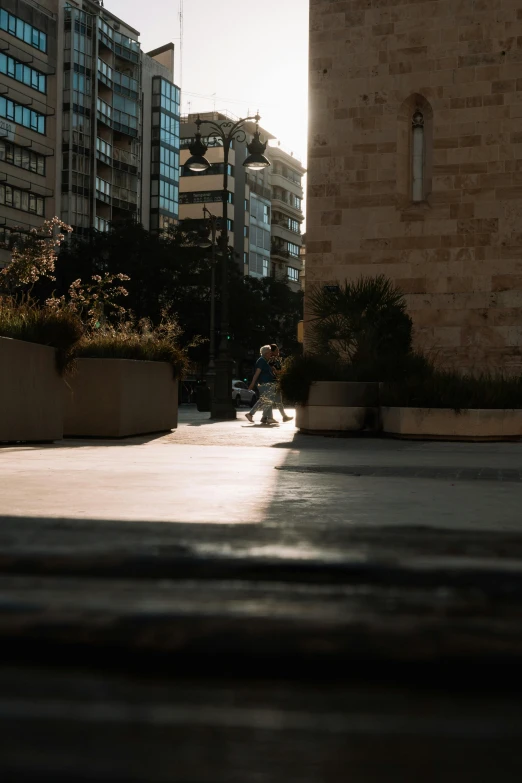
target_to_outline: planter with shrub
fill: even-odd
[[[425,361],[411,352],[412,322],[407,314],[404,297],[386,278],[381,276],[374,278],[364,278],[333,287],[315,289],[309,296],[309,309],[312,315],[307,325],[307,352],[302,356],[294,357],[286,363],[279,382],[285,399],[296,404],[296,424],[302,431],[313,433],[374,431],[380,429],[379,406],[379,382],[401,377],[408,373],[424,369]]]
[[[400,384],[383,384],[380,391],[381,399],[381,411],[383,431],[395,437],[410,439],[475,441],[490,441],[517,440],[522,438],[522,378],[486,375],[464,376],[448,371],[434,371],[431,375],[422,379],[409,379]]]
[[[72,366],[74,346],[82,335],[82,324],[72,313],[57,313],[37,307],[29,301],[19,303],[8,297],[0,298],[0,442],[25,441],[51,441],[63,438],[63,378]]]
[[[122,437],[173,430],[178,425],[178,382],[185,365],[185,355],[164,326],[157,329],[149,328],[145,334],[128,327],[106,328],[82,339],[76,349],[76,369],[65,385],[65,414],[64,435],[71,437]]]

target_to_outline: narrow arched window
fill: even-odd
[[[424,116],[418,109],[414,114],[412,120],[412,201],[419,202],[424,200],[425,188],[425,137]]]

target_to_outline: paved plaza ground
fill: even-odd
[[[341,783],[349,768],[354,783],[518,782],[522,777],[520,695],[514,686],[522,649],[522,443],[480,444],[410,442],[372,437],[335,438],[300,435],[291,422],[275,427],[252,426],[239,411],[237,421],[213,422],[190,406],[180,407],[180,427],[170,434],[113,441],[67,440],[51,445],[13,445],[0,448],[0,770],[5,778],[33,781],[135,781],[141,783]],[[22,752],[29,732],[36,750],[32,757]]]

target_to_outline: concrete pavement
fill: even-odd
[[[250,425],[241,414],[235,422],[212,422],[189,407],[181,409],[179,429],[171,434],[118,441],[65,441],[52,446],[0,447],[0,775],[4,780],[169,783],[342,783],[348,774],[355,783],[490,783],[519,783],[522,722],[516,685],[522,646],[522,444],[454,444],[301,436],[290,423],[269,429]]]

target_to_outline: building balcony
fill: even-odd
[[[297,268],[301,267],[300,257],[295,255],[277,243],[271,243],[271,257],[284,260]]]
[[[137,118],[114,108],[98,97],[97,102],[97,119],[116,131],[135,138],[138,136],[138,128],[139,124]]]
[[[137,211],[138,194],[131,189],[113,186],[112,191],[112,205],[117,208],[132,212]]]
[[[96,156],[98,160],[107,165],[112,165],[112,161],[113,149],[111,144],[98,137],[97,136],[96,143]]]
[[[303,189],[301,183],[296,183],[289,179],[285,178],[282,174],[278,174],[271,171],[270,174],[270,179],[272,188],[277,187],[284,191],[288,191],[290,194],[295,195],[302,199],[303,197]]]
[[[117,147],[103,140],[98,137],[96,141],[96,156],[99,161],[107,165],[112,166],[118,170],[126,171],[133,174],[137,174],[139,167],[139,155]]]
[[[283,198],[272,195],[272,209],[276,208],[284,212],[286,211],[290,217],[299,219],[301,221],[305,218],[301,209],[296,207],[285,201]]]
[[[135,174],[138,172],[140,163],[139,156],[136,154],[114,146],[112,151],[113,155],[113,164],[115,168],[128,171]]]
[[[116,91],[121,94],[131,98],[135,100],[139,100],[139,82],[135,79],[113,68],[101,58],[98,58],[98,68],[97,72],[98,78],[104,85]]]
[[[98,35],[101,42],[118,56],[137,64],[140,62],[140,44],[136,41],[125,36],[115,30],[103,20],[99,17],[98,22]]]
[[[249,179],[248,184],[251,192],[269,201],[271,200],[271,193],[270,189],[260,185],[256,182],[254,182]]]
[[[107,220],[98,216],[95,216],[95,221],[94,225],[95,229],[101,232],[108,232],[110,229],[110,221]]]
[[[282,239],[301,245],[302,236],[299,225],[298,231],[288,227],[288,221],[272,219],[271,226],[273,236],[281,237]]]

